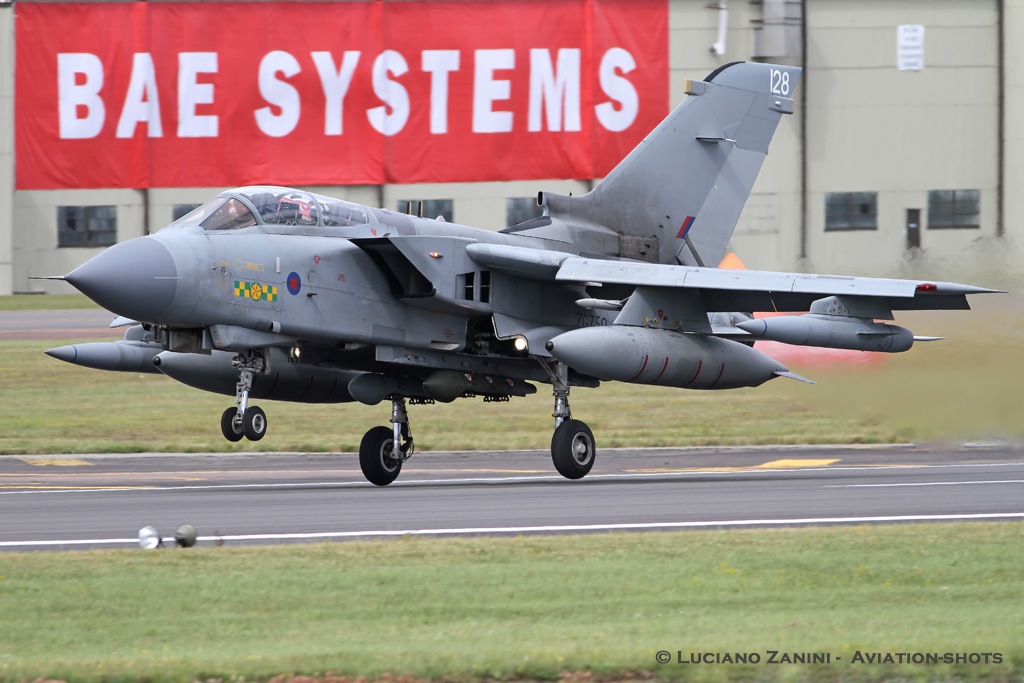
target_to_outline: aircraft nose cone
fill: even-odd
[[[151,237],[140,237],[112,246],[67,275],[66,281],[101,306],[115,313],[138,321],[155,322],[170,307],[177,287],[178,273],[172,256],[164,245]]]

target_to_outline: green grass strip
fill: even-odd
[[[906,354],[875,354],[870,365],[843,362],[793,369],[819,382],[816,386],[780,379],[750,390],[696,391],[606,382],[600,389],[573,389],[572,413],[593,428],[599,449],[613,447],[907,442],[926,440],[1024,439],[1024,422],[1020,418],[1020,381],[1012,369],[1019,365],[1020,340],[1024,332],[1024,303],[1013,297],[977,297],[975,312],[905,312],[899,321],[922,334],[949,333],[947,341],[918,344]],[[188,388],[162,375],[105,372],[71,365],[44,355],[43,350],[81,340],[0,341],[0,454],[174,451],[192,452],[253,450],[331,452],[356,450],[365,430],[388,422],[387,405],[312,405],[257,400],[268,413],[270,429],[264,441],[229,444],[220,436],[219,416],[234,400]],[[410,407],[418,450],[546,449],[550,446],[552,400],[549,386],[540,383],[537,394],[500,405],[467,398],[448,405]],[[52,297],[6,297],[44,302]],[[110,340],[122,333],[110,329]]]
[[[80,681],[263,680],[277,674],[342,674],[375,678],[390,673],[429,679],[555,679],[564,671],[589,671],[601,676],[709,681],[774,680],[874,681],[879,680],[1020,680],[1024,674],[1024,525],[1016,522],[918,525],[466,539],[406,539],[261,548],[215,548],[0,554],[0,679],[10,681],[49,677]],[[830,664],[658,664],[655,654],[663,649],[671,654],[757,652],[766,660],[770,651],[830,653]],[[1000,653],[1002,664],[870,665],[851,661],[857,653]]]
[[[79,367],[45,356],[44,351],[74,340],[0,342],[0,399],[5,407],[0,417],[0,454],[265,451],[310,452],[356,451],[367,428],[389,424],[389,405],[313,405],[260,400],[252,401],[267,410],[270,430],[263,441],[229,443],[220,435],[220,412],[234,403],[233,398],[192,389],[159,374],[114,373]],[[593,428],[599,448],[622,446],[687,446],[806,443],[874,443],[904,440],[902,432],[838,411],[823,411],[811,404],[789,399],[786,393],[807,386],[781,380],[759,388],[720,392],[689,392],[671,388],[609,383],[598,389],[576,389],[572,395],[573,412]],[[462,399],[453,403],[410,407],[417,450],[549,449],[553,425],[551,387],[539,384],[537,394],[505,403],[484,403],[479,399]]]

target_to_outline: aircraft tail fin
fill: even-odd
[[[737,61],[718,68],[703,81],[686,81],[687,98],[590,192],[576,197],[544,192],[538,197],[547,215],[579,228],[618,232],[618,256],[654,262],[715,267],[721,259],[765,157],[781,116],[793,112],[792,94],[801,73],[800,67]]]

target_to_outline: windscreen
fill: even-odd
[[[210,231],[231,230],[238,229],[255,225],[257,221],[250,209],[242,202],[235,198],[220,198],[213,200],[223,202],[220,206],[214,209],[206,219],[202,221],[201,226],[206,230]],[[195,211],[202,210],[205,206],[200,208]]]

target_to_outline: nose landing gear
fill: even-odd
[[[221,418],[221,428],[223,436],[229,441],[234,442],[240,441],[243,437],[255,442],[263,438],[267,431],[268,422],[264,411],[257,406],[248,406],[249,394],[256,374],[263,374],[266,370],[266,362],[262,353],[255,351],[246,351],[234,357],[232,365],[239,370],[239,379],[236,385],[236,406],[225,410]]]

